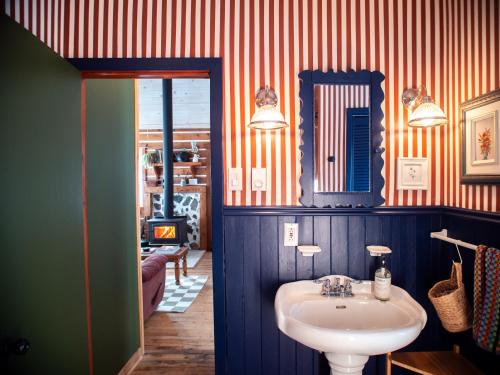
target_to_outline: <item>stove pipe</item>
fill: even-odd
[[[164,167],[163,176],[164,174],[163,183],[164,187],[163,192],[163,212],[164,218],[169,219],[174,218],[173,211],[173,183],[174,179],[173,170],[173,124],[172,83],[172,79],[163,79],[162,83],[163,93],[163,161]]]

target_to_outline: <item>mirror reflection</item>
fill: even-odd
[[[370,95],[369,85],[315,84],[314,89],[314,107],[315,115],[314,138],[315,167],[314,192],[370,192],[370,170],[371,144],[369,115]]]

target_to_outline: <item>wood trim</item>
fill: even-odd
[[[139,363],[141,360],[144,354],[144,350],[142,348],[138,348],[136,352],[134,352],[134,353],[127,362],[122,368],[118,374],[119,375],[127,375],[131,373]]]
[[[86,304],[85,308],[86,312],[88,356],[89,366],[89,374],[94,375],[93,356],[91,313],[90,288],[89,271],[89,250],[88,243],[87,198],[86,167],[86,84],[85,80],[82,80],[81,87],[81,141],[82,163],[82,195],[83,217],[83,231],[84,253],[85,294]]]
[[[137,271],[138,295],[138,305],[139,327],[140,350],[143,354],[145,349],[144,330],[143,301],[142,276],[140,236],[137,234],[140,233],[141,226],[140,222],[139,187],[139,183],[143,183],[138,181],[138,163],[139,121],[138,96],[138,82],[136,78],[134,81],[134,175],[136,195],[136,251]]]
[[[85,71],[81,74],[83,79],[91,78],[94,79],[102,79],[117,78],[121,79],[126,78],[131,78],[135,79],[142,78],[149,78],[168,79],[177,78],[175,79],[184,78],[209,78],[209,75],[207,71],[159,71],[154,70],[148,71],[140,70],[142,71],[123,71],[119,72],[115,71]]]
[[[391,207],[387,206],[374,208],[318,208],[294,206],[279,206],[275,207],[253,206],[224,206],[223,210],[224,216],[252,216],[256,215],[265,216],[355,216],[382,215],[416,215],[439,214],[484,221],[498,223],[500,224],[500,213],[481,211],[459,208],[436,206],[411,206]]]
[[[443,208],[438,206],[414,207],[386,207],[388,206],[373,208],[319,208],[295,206],[281,206],[275,207],[253,206],[224,206],[223,210],[225,216],[251,216],[255,215],[266,216],[352,216],[383,215],[416,215],[439,214],[443,214]]]

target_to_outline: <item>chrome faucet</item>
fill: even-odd
[[[314,280],[315,283],[322,284],[322,288],[320,293],[322,296],[339,297],[343,298],[344,297],[353,297],[354,295],[352,292],[352,282],[360,283],[356,280],[345,279],[345,283],[343,284],[340,283],[340,277],[336,277],[334,280],[332,286],[330,279],[318,279]]]

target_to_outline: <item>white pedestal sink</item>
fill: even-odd
[[[280,330],[291,338],[309,347],[325,353],[330,365],[332,375],[343,374],[361,374],[365,364],[371,355],[378,355],[397,350],[409,344],[416,339],[426,324],[427,316],[425,311],[405,290],[391,285],[391,300],[384,302],[376,299],[372,294],[372,281],[363,281],[359,284],[352,284],[353,297],[327,297],[320,294],[322,286],[310,280],[286,283],[278,289],[275,299],[275,310],[277,323]],[[326,277],[332,280],[336,277],[340,277],[343,283],[347,277],[334,275]]]

